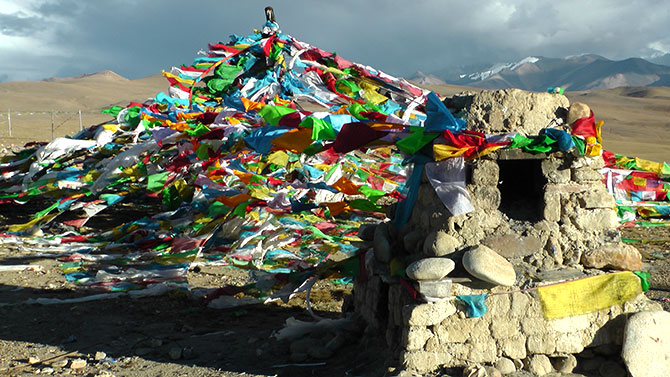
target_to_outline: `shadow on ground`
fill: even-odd
[[[0,368],[0,374],[34,373],[46,368],[53,368],[56,375],[59,367],[67,369],[62,360],[88,359],[88,365],[79,373],[94,375],[104,369],[117,376],[162,375],[192,374],[180,367],[201,367],[216,375],[313,376],[383,375],[384,358],[364,336],[340,349],[334,356],[323,360],[307,360],[297,363],[290,359],[290,344],[273,339],[273,333],[281,329],[289,317],[307,321],[314,321],[303,308],[268,305],[256,305],[220,310],[212,309],[176,291],[165,296],[140,298],[119,297],[110,299],[72,304],[41,305],[37,304],[20,304],[0,306],[0,339],[4,363]],[[24,299],[35,298],[75,297],[90,294],[85,292],[31,289],[0,284],[0,297],[19,292]],[[342,313],[316,312],[323,317],[341,317]],[[101,360],[94,360],[96,352],[103,352],[107,355]],[[30,344],[10,350],[16,342],[25,342]],[[27,365],[29,356],[41,361],[33,365]],[[202,371],[196,375],[209,375]]]

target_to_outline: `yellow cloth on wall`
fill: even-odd
[[[548,319],[553,319],[590,313],[607,308],[614,305],[621,304],[632,299],[642,293],[640,279],[632,272],[627,271],[601,275],[537,288],[539,294],[544,316]]]

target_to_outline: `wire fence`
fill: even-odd
[[[0,111],[0,144],[22,144],[31,141],[50,141],[59,137],[74,135],[81,130],[95,124],[112,120],[110,116],[95,110],[82,110],[70,111],[52,110],[18,111],[8,109],[4,111]]]

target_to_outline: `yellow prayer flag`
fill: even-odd
[[[656,162],[643,159],[635,157],[635,161],[636,165],[641,169],[645,171],[647,171],[655,173],[659,175],[662,175],[662,170],[663,164],[659,162]]]
[[[8,229],[9,232],[21,232],[29,229],[34,226],[38,227],[45,224],[49,222],[60,213],[55,213],[53,214],[48,214],[41,217],[36,218],[24,224],[14,224],[9,226]]]
[[[567,282],[539,287],[538,291],[544,315],[547,319],[553,319],[590,313],[629,301],[642,293],[641,280],[632,272],[626,271],[616,273],[600,275]]]
[[[459,156],[466,152],[469,148],[457,148],[449,145],[439,144],[434,144],[433,147],[434,157],[436,161],[440,161],[448,158],[455,157]]]

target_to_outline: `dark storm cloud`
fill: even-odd
[[[44,28],[41,18],[30,16],[22,12],[17,12],[10,14],[4,14],[0,13],[0,34],[8,36],[23,36],[30,35]]]
[[[514,61],[533,55],[556,57],[585,53],[595,53],[613,59],[647,55],[670,48],[669,7],[662,1],[646,0],[637,2],[602,0],[566,0],[561,2],[528,0],[447,2],[436,0],[415,0],[410,3],[402,0],[372,1],[342,0],[338,2],[309,0],[275,1],[225,1],[205,0],[190,2],[171,0],[156,1],[110,0],[103,2],[63,0],[34,0],[25,5],[17,0],[14,4],[24,10],[23,19],[14,14],[0,16],[8,20],[5,35],[35,36],[53,58],[46,62],[24,58],[26,50],[0,41],[0,54],[11,59],[13,64],[0,62],[0,73],[5,72],[11,79],[20,73],[33,79],[45,78],[41,75],[72,75],[109,69],[131,79],[157,73],[174,65],[190,64],[200,49],[206,49],[208,42],[228,41],[229,34],[247,34],[264,23],[263,7],[272,4],[282,30],[298,39],[329,51],[333,51],[350,60],[369,65],[395,75],[410,76],[416,71],[433,72],[451,67]]]

